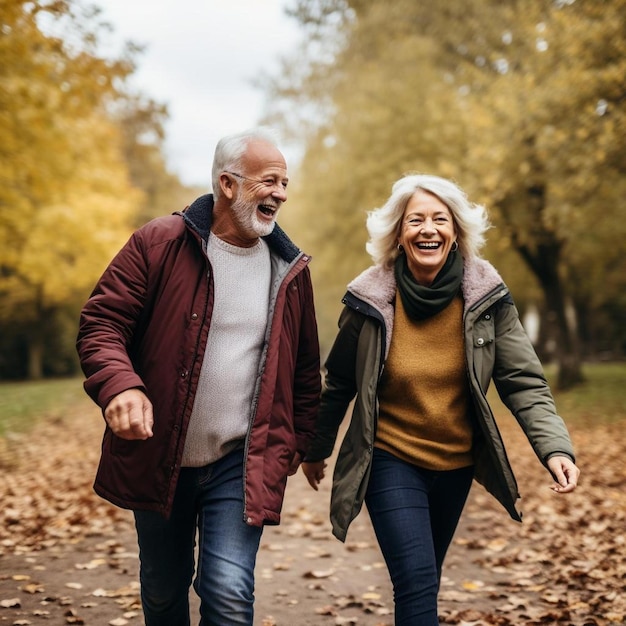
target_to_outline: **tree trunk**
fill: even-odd
[[[569,314],[574,310],[569,309],[558,270],[560,251],[560,245],[555,241],[549,241],[545,241],[537,245],[534,255],[527,247],[521,246],[519,250],[538,280],[544,295],[547,312],[547,319],[550,326],[550,335],[554,338],[555,346],[555,353],[558,367],[557,384],[558,389],[568,389],[583,381],[580,353],[577,333],[575,315]]]
[[[39,380],[43,378],[43,356],[44,352],[43,339],[41,333],[37,332],[30,335],[28,346],[28,380]]]
[[[558,368],[557,382],[556,386],[560,389],[567,389],[583,381],[581,362],[574,315],[568,315],[567,299],[559,271],[562,242],[551,228],[547,226],[545,217],[546,205],[546,189],[540,167],[536,167],[528,182],[517,193],[512,194],[501,203],[502,216],[508,226],[513,245],[536,277],[544,294],[550,336],[554,338],[555,352]],[[524,231],[520,233],[520,223],[516,220],[519,215],[525,215]],[[532,146],[535,140],[531,139],[528,143]]]
[[[39,380],[43,378],[43,371],[45,326],[46,314],[42,302],[42,290],[40,286],[38,290],[34,304],[36,312],[35,318],[30,325],[31,329],[27,332],[28,350],[28,357],[27,374],[29,380]]]
[[[556,340],[556,355],[558,366],[557,387],[562,390],[570,388],[582,382],[583,379],[577,330],[575,326],[575,320],[568,313],[566,300],[562,291],[561,282],[558,276],[544,277],[541,284],[548,309],[555,324],[553,336]]]

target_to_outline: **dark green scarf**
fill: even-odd
[[[398,289],[405,309],[410,318],[416,320],[424,319],[432,316],[443,310],[459,292],[463,274],[463,260],[459,252],[451,252],[442,268],[439,272],[430,286],[425,286],[418,284],[408,268],[406,254],[400,254],[396,260],[394,271]]]

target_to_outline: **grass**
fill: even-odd
[[[626,419],[626,363],[603,363],[583,364],[584,383],[566,391],[555,392],[555,399],[559,414],[569,423],[589,426],[599,423],[610,423]],[[551,384],[556,378],[556,368],[547,368],[546,374]]]
[[[608,424],[626,420],[626,362],[615,362],[613,363],[587,363],[582,366],[584,382],[567,391],[560,391],[556,389],[557,370],[555,365],[546,366],[545,373],[554,395],[557,411],[568,426],[590,427],[600,424]],[[490,385],[488,398],[496,416],[509,414],[498,398],[494,385]]]
[[[47,380],[32,382],[8,382],[0,383],[0,437],[4,437],[9,432],[26,432],[42,419],[54,419],[63,418],[69,407],[85,402],[91,402],[82,389],[82,378],[69,378]]]
[[[11,432],[26,432],[41,420],[63,418],[70,407],[74,408],[81,403],[93,405],[83,390],[81,378],[70,378],[32,382],[0,383],[0,438]],[[582,426],[619,421],[626,418],[626,363],[595,363],[583,365],[583,373],[586,380],[583,384],[564,392],[555,392],[557,408],[568,424],[577,424]],[[554,381],[556,373],[550,366],[546,371],[549,380]]]

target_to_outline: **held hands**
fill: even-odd
[[[134,388],[123,391],[112,399],[105,409],[104,416],[108,425],[115,435],[123,439],[132,440],[144,440],[153,436],[153,410],[151,402],[141,390]]]
[[[556,481],[551,488],[557,493],[565,494],[574,491],[576,487],[580,473],[579,469],[569,457],[565,456],[553,456],[547,462],[548,467]]]
[[[303,462],[301,466],[303,472],[312,488],[317,491],[319,484],[325,475],[325,468],[327,467],[327,463],[323,460],[322,461],[312,462]]]
[[[300,453],[296,451],[294,458],[293,458],[288,471],[288,476],[290,476],[294,475],[297,471],[302,461],[302,457]]]

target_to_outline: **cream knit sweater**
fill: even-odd
[[[207,254],[212,265],[214,286],[214,302],[206,350],[185,444],[182,466],[200,467],[218,460],[239,445],[246,436],[251,418],[251,404],[256,383],[267,323],[271,275],[270,253],[266,243],[261,238],[256,246],[249,248],[232,246],[211,234],[208,241]]]

